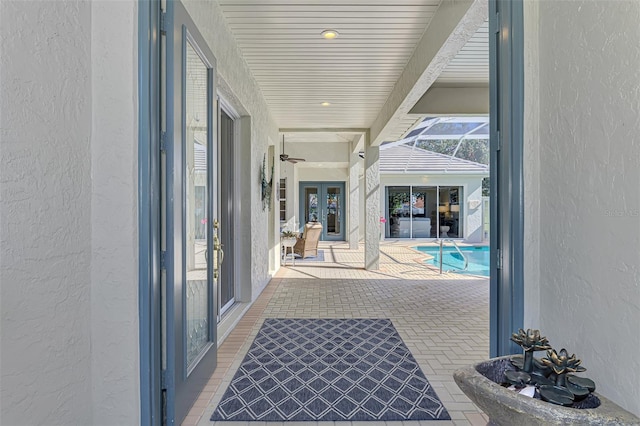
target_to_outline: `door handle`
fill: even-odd
[[[222,245],[219,238],[218,234],[220,225],[217,219],[214,219],[213,224],[213,247],[214,251],[213,266],[213,275],[214,279],[218,279],[220,266],[224,259],[224,252],[222,249]]]

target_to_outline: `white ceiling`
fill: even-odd
[[[481,83],[489,85],[489,56],[488,33],[488,21],[485,22],[459,52],[456,57],[447,65],[434,84],[471,83]]]
[[[283,132],[283,134],[287,143],[294,143],[292,142],[301,143],[357,143],[360,138],[360,132]],[[280,142],[282,142],[281,138]]]
[[[450,0],[218,0],[226,20],[235,37],[241,51],[259,85],[280,129],[362,129],[371,127],[394,87],[441,2]],[[445,70],[437,82],[488,81],[488,49],[486,26],[479,31]],[[305,133],[288,132],[287,142],[316,141],[315,137]],[[332,41],[321,38],[320,33],[328,28],[337,30],[340,36]],[[332,136],[334,142],[349,140],[353,135],[346,133]],[[419,118],[407,117],[400,126],[411,126]],[[398,131],[398,138],[406,131],[405,127]],[[327,107],[319,105],[324,101],[332,103]]]

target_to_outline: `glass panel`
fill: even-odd
[[[430,238],[432,234],[432,223],[430,207],[433,209],[435,206],[435,188],[419,187],[413,187],[412,190],[411,200],[412,206],[412,238]]]
[[[314,222],[318,221],[319,214],[318,213],[318,188],[305,188],[305,222]]]
[[[327,235],[339,235],[341,228],[341,192],[339,187],[327,187],[326,199],[327,219],[326,223]]]
[[[410,238],[410,211],[410,188],[407,186],[391,186],[387,188],[388,210],[389,219],[387,222],[387,229],[386,236],[393,238]]]
[[[457,152],[456,153],[456,158],[470,161],[489,166],[490,157],[489,140],[487,139],[463,139],[461,142]]]
[[[449,236],[453,238],[462,238],[463,236],[463,206],[462,187],[452,187],[449,194],[450,198],[451,223],[449,232]]]
[[[447,187],[440,187],[438,191],[439,193],[439,204],[438,208],[439,214],[439,238],[447,238],[449,237],[448,233],[450,229],[450,212],[449,208],[450,204],[449,197],[449,192]]]
[[[187,366],[191,366],[208,343],[209,297],[207,258],[208,219],[206,215],[207,209],[207,134],[208,128],[207,117],[207,68],[193,48],[187,43],[185,107],[185,138],[186,144],[184,149],[186,190],[185,203],[185,237],[186,261],[185,266],[186,284],[186,321],[184,325],[186,334]]]
[[[280,221],[282,222],[286,221],[286,178],[281,178],[279,182],[280,182],[279,193],[279,200],[280,208],[279,206],[280,214]]]
[[[428,135],[441,135],[462,136],[476,129],[485,123],[479,122],[441,122],[434,125],[423,134]]]
[[[431,228],[430,233],[430,238],[438,238],[438,192],[437,187],[430,187],[426,189],[427,196],[426,203],[426,207],[430,221]]]
[[[233,159],[234,135],[234,121],[224,110],[220,110],[220,139],[221,157],[225,160],[220,163],[220,174],[226,178],[220,180],[220,199],[225,200],[220,207],[220,224],[219,233],[222,245],[222,249],[228,253],[233,252],[233,241],[232,234],[234,227],[234,201],[235,197],[233,177],[234,175],[232,157]],[[222,315],[228,307],[232,305],[235,300],[235,278],[233,272],[233,256],[227,256],[220,266],[220,271],[217,283],[219,287],[219,314]]]
[[[479,127],[479,128],[471,133],[472,136],[481,136],[486,137],[487,140],[490,133],[490,127],[487,123],[487,125]]]
[[[463,210],[462,199],[463,201],[462,187],[445,187],[443,186],[439,188],[439,206],[440,238],[463,238]]]
[[[424,127],[420,126],[420,127],[413,130],[408,134],[407,135],[405,138],[408,138],[419,135],[420,134],[424,131]]]
[[[490,201],[489,197],[483,197],[482,203],[483,209],[483,241],[489,241],[490,233]]]

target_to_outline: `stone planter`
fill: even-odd
[[[537,399],[524,396],[506,388],[495,382],[500,380],[505,369],[513,369],[509,360],[510,356],[493,359],[457,370],[454,374],[454,380],[463,392],[480,408],[489,416],[491,425],[516,425],[520,426],[535,425],[565,424],[586,425],[640,425],[640,418],[623,409],[611,401],[595,393],[590,396],[588,401],[583,401],[583,405],[587,406],[600,404],[595,408],[573,408],[556,405]]]

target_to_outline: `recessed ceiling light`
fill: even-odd
[[[338,37],[339,33],[335,30],[329,29],[327,29],[321,32],[321,36],[326,39],[334,39]]]
[[[328,102],[322,102],[321,105],[327,107],[325,106],[329,106],[332,105]]]

